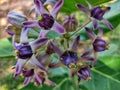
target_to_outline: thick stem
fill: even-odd
[[[74,32],[69,36],[71,37],[81,30],[83,28],[92,21],[90,20],[92,19],[87,19],[89,20],[82,25],[82,26],[77,28],[75,32]]]
[[[94,66],[95,65],[98,58],[98,52],[94,51],[94,61],[92,66]]]

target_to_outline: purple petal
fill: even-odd
[[[41,0],[34,0],[34,1],[36,8],[36,12],[40,15],[44,13],[48,13],[44,8],[42,3]]]
[[[86,32],[88,36],[92,39],[95,39],[96,37],[96,36],[92,30],[91,30],[87,27],[85,27]]]
[[[24,27],[31,28],[35,27],[39,27],[38,22],[37,20],[33,20],[29,21],[23,22]]]
[[[79,35],[73,40],[73,44],[72,42],[70,49],[75,52],[77,52],[78,46],[80,39],[80,35]]]
[[[23,27],[20,38],[20,43],[28,43],[29,42],[28,37],[28,33],[29,29],[25,27],[24,29]]]
[[[93,22],[93,28],[95,31],[98,27],[98,21],[95,19],[94,18],[92,24]]]
[[[23,65],[24,65],[25,61],[24,59],[18,59],[17,62],[16,67],[15,65],[16,71],[14,75],[14,77],[16,77],[21,73]]]
[[[47,43],[48,39],[46,38],[39,38],[35,40],[30,43],[31,47],[33,51],[33,52],[37,49],[43,45]]]
[[[90,13],[89,9],[85,7],[85,6],[81,4],[77,4],[76,6],[82,11],[85,13],[89,14]]]
[[[50,44],[53,49],[57,54],[61,56],[63,53],[63,52],[54,42],[50,41]]]
[[[111,30],[115,29],[114,28],[113,26],[108,20],[104,19],[102,21],[106,26],[107,24],[107,27]]]
[[[12,31],[7,29],[6,31],[9,35],[13,36],[14,34]]]
[[[47,34],[49,31],[50,30],[41,30],[40,34],[39,35],[40,38],[45,38]]]
[[[55,21],[53,26],[52,29],[53,30],[59,34],[64,34],[66,32],[64,27]]]
[[[64,2],[64,0],[59,0],[54,6],[50,13],[52,13],[50,14],[54,17],[56,17],[57,14],[61,8]]]
[[[36,71],[35,70],[34,81],[35,82],[39,85],[43,84],[42,83],[42,81],[38,75]]]
[[[30,82],[32,78],[33,77],[26,77],[23,84],[26,85],[28,85]]]
[[[92,54],[93,50],[91,49],[86,51],[80,56],[83,58],[91,56],[89,55]]]
[[[43,65],[38,61],[34,55],[33,55],[30,60],[31,60],[32,64],[33,63],[42,70],[45,71],[47,71]]]
[[[102,28],[98,28],[98,37],[102,38],[101,37],[103,36],[103,32]]]

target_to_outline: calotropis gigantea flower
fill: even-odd
[[[77,4],[77,6],[81,11],[85,12],[88,16],[89,17],[91,18],[93,25],[94,30],[96,30],[98,27],[98,22],[100,21],[104,23],[110,30],[113,30],[114,28],[110,22],[107,20],[103,18],[105,17],[103,17],[105,13],[109,11],[110,9],[110,7],[100,6],[92,7],[92,5],[88,2],[87,1],[88,5],[92,8],[86,8],[85,6],[81,4]]]
[[[52,41],[50,42],[51,46],[56,53],[60,56],[60,61],[54,62],[56,63],[52,63],[48,66],[51,68],[55,68],[59,67],[63,65],[67,66],[71,73],[71,76],[75,76],[73,75],[77,74],[79,78],[87,80],[90,79],[90,74],[89,70],[87,73],[89,73],[89,74],[85,74],[81,73],[81,71],[84,72],[84,70],[83,69],[87,67],[89,67],[89,65],[85,62],[91,61],[89,62],[94,61],[94,58],[91,58],[90,55],[92,52],[92,50],[89,50],[85,52],[79,57],[78,53],[77,55],[78,46],[80,38],[80,36],[77,36],[73,41],[70,48],[69,49],[64,51],[62,50],[56,45]],[[81,78],[84,77],[86,78]],[[85,71],[86,73],[86,69]]]
[[[39,0],[34,0],[36,10],[38,14],[39,14],[37,18],[38,18],[38,20],[34,20],[25,22],[22,24],[26,27],[30,27],[28,28],[37,27],[35,26],[40,27],[42,28],[40,29],[42,29],[40,33],[40,37],[44,37],[49,30],[53,30],[58,33],[60,34],[64,34],[65,32],[65,30],[63,26],[58,23],[55,19],[58,12],[62,6],[64,1],[63,0],[59,0],[54,6],[50,12],[46,11],[44,7],[43,6],[42,2]]]
[[[92,39],[93,49],[97,52],[99,52],[104,51],[108,49],[108,43],[104,40],[102,39],[102,35],[103,33],[101,29],[99,27],[99,30],[98,35],[95,35],[93,31],[86,27],[85,29],[88,36]]]
[[[20,42],[21,43],[16,43],[14,40],[14,34],[13,37],[13,44],[16,54],[17,64],[15,66],[16,72],[15,73],[15,77],[19,75],[20,74],[25,63],[28,61],[32,62],[34,64],[40,69],[44,71],[46,71],[45,67],[38,61],[35,55],[37,49],[46,43],[48,40],[47,38],[42,38],[42,40],[39,36],[36,40],[32,41],[29,41],[28,37],[28,33],[29,29],[27,28],[23,28],[21,33]]]
[[[68,33],[69,32],[75,31],[78,25],[78,23],[74,15],[73,14],[69,16],[66,16],[63,22],[63,25]]]
[[[55,86],[56,84],[48,79],[45,73],[46,72],[42,72],[39,70],[38,72],[37,70],[32,68],[32,69],[27,70],[25,69],[22,70],[22,73],[25,78],[24,83],[22,84],[27,85],[28,85],[33,78],[33,81],[38,85],[46,84],[51,86]]]

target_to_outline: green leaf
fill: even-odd
[[[120,63],[120,57],[114,57],[110,56],[108,57],[101,57],[99,61],[97,62],[96,67],[92,69],[92,80],[89,82],[83,81],[83,85],[88,89],[86,90],[119,90],[120,86],[120,67],[119,69]]]
[[[1,39],[0,42],[0,58],[11,57],[15,56],[14,55],[12,46],[11,42],[7,39]]]

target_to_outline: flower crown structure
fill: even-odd
[[[71,77],[75,76],[75,74],[78,78],[78,81],[82,80],[81,79],[89,81],[91,79],[91,75],[90,71],[92,67],[94,67],[95,64],[98,58],[98,57],[97,53],[100,52],[104,51],[108,49],[108,43],[104,40],[102,38],[103,34],[103,30],[102,29],[99,25],[99,21],[105,24],[110,30],[113,30],[113,27],[111,23],[107,20],[103,18],[104,14],[106,14],[106,12],[110,11],[110,7],[106,7],[98,6],[94,7],[87,2],[88,3],[90,8],[86,8],[85,6],[81,4],[77,4],[76,7],[77,8],[85,13],[89,19],[89,22],[81,27],[79,27],[78,22],[74,15],[66,16],[61,25],[57,20],[57,15],[62,7],[64,3],[64,0],[57,0],[59,1],[51,0],[34,0],[34,5],[32,10],[36,9],[35,10],[35,16],[34,20],[28,20],[27,16],[24,15],[14,11],[10,11],[8,14],[7,19],[10,24],[10,25],[7,26],[7,30],[6,30],[12,37],[12,44],[14,48],[16,61],[18,63],[12,68],[16,70],[15,71],[14,77],[19,77],[22,73],[25,78],[24,83],[24,85],[28,85],[31,81],[35,82],[38,85],[46,84],[49,85],[54,86],[57,84],[48,79],[49,75],[48,71],[50,67],[52,69],[65,66],[67,67]],[[75,34],[83,28],[85,29],[87,35],[90,39],[92,43],[90,45],[91,47],[84,50],[84,51],[80,52],[79,48],[80,44],[80,36],[81,35]],[[53,31],[55,32],[61,36],[58,40],[58,38],[50,39],[47,37],[48,33],[52,31]],[[38,29],[37,31],[38,33],[37,38],[33,38],[29,37],[29,34],[31,29],[35,31]],[[54,62],[52,62],[51,56],[56,53],[59,57],[58,60]],[[85,26],[92,21],[92,24],[93,30]],[[53,9],[50,9],[46,8],[47,5],[51,5]],[[96,34],[92,31],[97,30],[98,30],[98,34]]]

